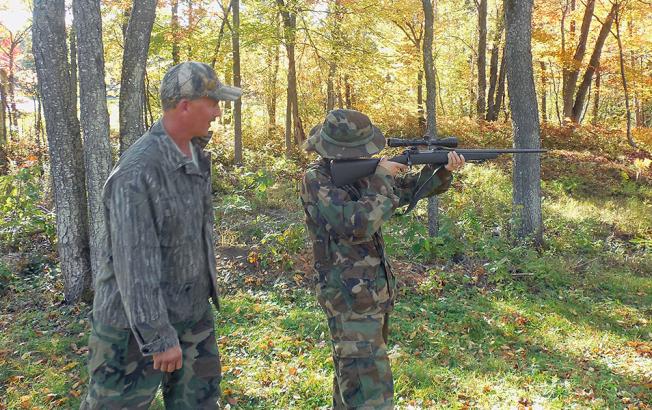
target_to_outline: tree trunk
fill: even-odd
[[[619,3],[614,3],[600,31],[590,60],[582,81],[578,89],[572,112],[571,119],[574,123],[578,123],[584,107],[585,101],[592,79],[594,73],[599,66],[601,53],[606,38],[610,31],[614,19],[619,7]]]
[[[192,39],[192,33],[194,30],[194,19],[193,0],[187,0],[187,13],[188,33],[188,37]],[[192,46],[193,42],[188,40],[187,49],[187,60],[193,60],[193,51]]]
[[[477,76],[478,80],[478,84],[476,108],[476,115],[477,119],[484,119],[486,112],[486,58],[487,36],[487,0],[478,0],[478,28],[479,32],[478,43]]]
[[[337,97],[338,105],[337,105],[339,109],[343,109],[344,107],[344,103],[342,91],[342,74],[338,75],[337,88]]]
[[[179,43],[179,28],[180,30],[178,15],[178,0],[171,0],[171,29],[172,33],[171,37],[172,45],[172,55],[173,65],[176,65],[180,63],[180,58],[179,54],[180,50]]]
[[[531,21],[533,0],[505,0],[506,42],[506,56],[508,89],[512,116],[515,148],[540,148],[540,130],[538,118],[537,101],[533,73],[531,47]],[[540,177],[540,158],[538,154],[515,154],[513,169],[513,234],[520,240],[531,239],[538,247],[543,241]]]
[[[593,17],[595,0],[588,0],[586,6],[581,28],[580,36],[577,47],[569,67],[564,64],[563,75],[563,81],[564,87],[562,92],[564,105],[563,104],[564,113],[564,117],[572,117],[574,95],[581,65],[583,59],[585,54],[591,21]]]
[[[559,126],[563,125],[562,124],[561,109],[560,111],[559,100],[560,99],[559,92],[559,88],[557,82],[556,76],[555,76],[554,72],[551,71],[551,77],[553,90],[555,98],[554,97],[555,105],[555,110],[558,121]]]
[[[15,54],[15,45],[12,37],[8,59],[7,86],[9,102],[9,108],[8,112],[9,122],[10,138],[17,138],[18,134],[18,112],[16,103],[15,92],[16,85],[15,82],[15,60],[14,62]]]
[[[629,98],[628,85],[625,71],[624,60],[624,56],[621,36],[620,31],[620,14],[617,9],[615,16],[616,30],[616,37],[618,45],[619,55],[619,60],[622,84],[623,86],[624,96],[626,112],[627,134],[628,143],[633,147],[637,148],[637,145],[633,139],[631,130],[632,126],[631,121],[631,111],[630,107]]]
[[[432,48],[434,33],[434,12],[431,0],[422,0],[422,5],[424,13],[423,63],[426,85],[426,128],[425,135],[431,138],[437,138],[436,109],[436,88]],[[428,232],[431,237],[437,236],[439,227],[439,201],[437,196],[428,197]]]
[[[329,69],[327,81],[327,92],[326,111],[329,112],[334,109],[335,105],[335,87],[334,83],[335,79],[337,66],[335,61],[329,61]]]
[[[65,0],[36,0],[34,4],[32,34],[34,55],[38,81],[42,93],[49,147],[56,213],[57,237],[61,271],[64,279],[64,291],[66,303],[75,303],[81,299],[91,287],[91,268],[88,245],[86,193],[84,187],[84,173],[82,157],[82,148],[79,125],[71,98],[65,24]]]
[[[295,53],[296,29],[296,11],[290,11],[283,0],[277,0],[282,18],[284,23],[284,34],[288,64],[288,73],[287,104],[288,106],[287,113],[291,113],[289,122],[286,114],[286,144],[291,143],[292,138],[288,133],[294,124],[294,142],[299,146],[305,139],[305,135],[299,113]],[[288,145],[285,150],[288,155],[291,151],[291,147]]]
[[[211,62],[211,68],[215,69],[216,62],[218,57],[224,32],[224,28],[228,21],[228,17],[231,9],[231,2],[229,2],[227,9],[224,13],[224,16],[221,23],[220,28],[217,39],[216,44]]]
[[[476,95],[475,78],[476,62],[473,53],[472,53],[468,60],[470,68],[470,74],[468,78],[469,83],[468,81],[469,98],[468,102],[469,106],[468,111],[468,117],[473,118],[476,107],[477,99]]]
[[[109,117],[106,100],[106,91],[102,34],[102,25],[100,0],[73,0],[74,24],[78,39],[78,50],[80,93],[80,116],[84,145],[84,161],[86,172],[86,184],[88,199],[90,256],[94,279],[102,265],[102,254],[106,246],[106,234],[102,193],[102,189],[112,167],[111,147],[109,137]]]
[[[241,87],[240,58],[240,46],[239,33],[240,29],[239,0],[232,0],[232,9],[233,17],[232,36],[233,58],[233,76],[234,86]],[[237,99],[234,103],[234,144],[235,164],[242,164],[242,103],[241,99]]]
[[[505,90],[505,78],[506,74],[505,63],[505,51],[503,48],[501,55],[501,59],[495,95],[493,103],[493,107],[487,114],[487,121],[497,121],[504,100]]]
[[[70,84],[71,100],[73,105],[73,109],[76,114],[78,110],[78,94],[77,90],[78,84],[78,78],[77,71],[78,73],[77,62],[77,38],[74,25],[75,23],[73,17],[73,27],[70,28],[69,36],[70,48]]]
[[[279,44],[275,44],[267,49],[267,67],[269,71],[267,73],[266,98],[266,103],[268,118],[268,139],[272,139],[274,137],[276,130],[276,112],[278,92],[277,81],[280,62]],[[274,19],[275,29],[278,29],[277,13]],[[276,31],[277,37],[278,39],[278,31]]]
[[[6,89],[7,79],[7,75],[5,70],[0,68],[0,145],[4,145],[7,141],[7,98]]]
[[[120,148],[121,154],[137,139],[144,133],[144,125],[141,116],[141,106],[144,89],[144,78],[151,33],[155,17],[157,0],[140,0],[134,2],[126,32],[124,50],[119,103],[120,127]]]
[[[42,141],[45,142],[45,138],[43,130],[42,103],[42,96],[40,90],[37,84],[36,89],[38,90],[36,91],[37,99],[36,121],[37,135],[37,147],[40,149],[42,145]]]
[[[352,99],[352,87],[350,83],[348,74],[344,74],[345,100],[345,105],[347,109],[351,109],[353,108]]]
[[[426,127],[426,121],[424,113],[423,98],[423,79],[424,73],[421,69],[418,71],[417,86],[417,104],[418,120],[419,130],[421,134],[424,134]]]
[[[596,70],[595,88],[594,95],[593,108],[592,121],[592,125],[596,126],[599,122],[599,106],[600,98],[601,76],[601,70]]]
[[[540,61],[541,73],[541,110],[542,112],[541,116],[543,124],[547,123],[548,118],[547,117],[547,76],[546,65],[544,61]]]

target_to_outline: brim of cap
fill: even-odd
[[[371,140],[365,144],[354,147],[344,147],[336,145],[322,138],[321,133],[322,125],[320,124],[311,129],[308,139],[304,142],[303,147],[306,151],[314,151],[324,158],[335,159],[351,159],[371,156],[381,151],[385,146],[385,138],[380,129],[372,125],[374,135]]]
[[[242,96],[242,89],[237,87],[230,86],[222,85],[208,96],[216,100],[234,101]]]

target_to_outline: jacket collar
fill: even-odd
[[[212,133],[203,137],[195,137],[191,140],[192,148],[195,152],[199,166],[199,168],[196,166],[192,159],[183,154],[165,129],[161,118],[151,126],[149,132],[159,146],[161,157],[161,161],[164,168],[171,172],[175,171],[181,168],[188,174],[197,174],[205,176],[210,173],[210,158],[203,149],[210,140]]]

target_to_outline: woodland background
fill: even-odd
[[[429,1],[305,0],[155,0],[132,1],[12,1],[0,7],[0,408],[76,408],[85,389],[90,285],[102,244],[100,189],[118,155],[159,117],[158,87],[165,71],[178,61],[197,60],[213,65],[221,79],[244,88],[242,103],[226,104],[208,149],[212,151],[219,278],[224,307],[215,313],[223,364],[224,404],[234,408],[324,408],[329,404],[332,368],[327,329],[312,292],[311,256],[297,195],[304,166],[315,158],[299,150],[307,133],[332,107],[362,110],[390,137],[457,136],[465,147],[544,147],[550,151],[539,158],[501,158],[491,163],[467,166],[437,203],[421,204],[413,213],[392,219],[385,232],[388,248],[400,275],[400,291],[390,345],[399,408],[651,408],[652,399],[652,130],[652,3],[644,0]],[[536,189],[538,201],[523,202],[522,195]]]

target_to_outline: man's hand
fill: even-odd
[[[173,372],[182,368],[182,353],[181,349],[179,345],[172,347],[165,351],[160,353],[156,353],[153,355],[154,363],[153,367],[157,370],[161,369],[160,370],[164,372]]]
[[[378,164],[378,166],[384,168],[390,175],[395,176],[398,172],[402,171],[406,171],[408,169],[407,165],[391,161],[390,161],[385,157],[384,156]]]
[[[448,162],[444,168],[450,172],[452,172],[462,168],[465,164],[465,160],[463,155],[459,155],[454,151],[452,151],[448,153]]]

